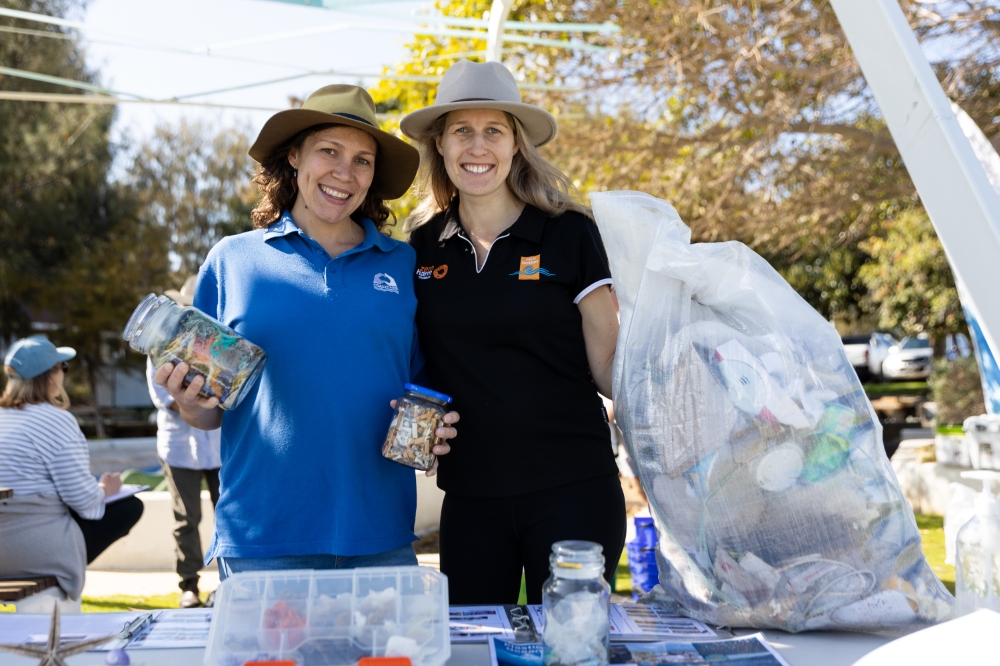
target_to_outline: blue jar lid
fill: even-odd
[[[653,526],[654,522],[652,517],[636,516],[638,517],[634,517],[634,523],[636,528],[641,528],[646,527]]]
[[[406,383],[408,384],[404,384],[404,389],[408,391],[416,392],[446,403],[451,403],[452,399],[450,396],[427,388],[412,384]]]

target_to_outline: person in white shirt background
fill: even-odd
[[[198,528],[202,517],[201,492],[203,479],[207,485],[214,508],[219,498],[220,440],[220,429],[205,431],[190,426],[181,418],[177,405],[166,389],[152,381],[157,370],[147,358],[147,381],[151,398],[157,410],[157,451],[169,488],[175,520],[174,536],[176,543],[176,570],[181,578],[179,585],[182,591],[180,606],[184,608],[199,607],[201,603],[199,596],[199,572],[203,565],[203,552]],[[181,306],[192,306],[196,276],[190,276],[179,291],[167,290],[163,293]]]

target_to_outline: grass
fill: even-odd
[[[923,395],[928,394],[930,390],[927,383],[923,381],[914,381],[910,382],[870,383],[862,385],[868,396],[903,395]]]
[[[942,516],[916,514],[916,520],[922,536],[923,550],[928,563],[932,570],[953,595],[955,590],[955,566],[945,564],[945,541]]]
[[[124,595],[115,595],[103,597],[93,597],[83,596],[82,601],[82,612],[87,613],[112,612],[124,612],[132,610],[150,610],[168,608],[179,608],[181,592],[162,595],[140,596]],[[0,612],[14,612],[15,608],[11,605],[0,604]],[[202,593],[201,597],[203,601],[207,598],[208,593]]]
[[[942,516],[916,514],[916,521],[922,537],[924,554],[930,567],[950,592],[954,594],[955,571],[953,566],[945,565],[945,542]],[[179,607],[180,592],[172,594],[140,597],[125,595],[118,595],[106,597],[83,597],[82,612],[120,612],[132,609],[141,610]],[[624,595],[631,595],[631,578],[627,562],[627,555],[624,550],[617,567],[613,592]],[[526,589],[523,574],[518,604],[526,604]],[[0,612],[13,612],[13,607],[0,604]],[[202,594],[203,601],[208,594]]]
[[[115,595],[103,597],[82,597],[82,612],[118,612],[132,610],[147,610],[167,608],[178,608],[181,594],[179,592],[165,595],[138,596],[124,595]],[[203,593],[202,597],[208,596]]]

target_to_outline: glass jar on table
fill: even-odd
[[[553,544],[550,559],[551,575],[542,588],[545,621],[543,633],[544,659],[546,666],[603,666],[608,664],[610,585],[604,578],[605,559],[600,544],[586,541],[560,541]]]

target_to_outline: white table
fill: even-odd
[[[768,630],[763,632],[768,640],[791,666],[851,666],[854,662],[883,644],[887,643],[893,638],[879,635],[839,632],[815,632],[796,634]],[[203,649],[177,649],[173,650],[135,650],[129,652],[132,666],[200,666],[203,662]],[[459,644],[452,646],[452,656],[446,666],[489,666],[488,647],[484,644]],[[90,652],[67,659],[68,666],[104,666],[105,652]],[[6,653],[0,652],[0,666],[35,666],[38,661]],[[736,630],[736,635],[748,635],[756,632],[752,630]]]

